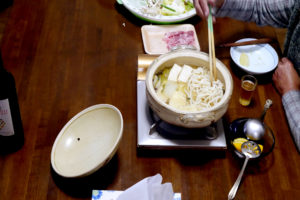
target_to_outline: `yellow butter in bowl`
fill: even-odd
[[[246,67],[250,66],[249,65],[249,58],[247,54],[245,53],[241,53],[239,61],[241,65],[245,66]]]

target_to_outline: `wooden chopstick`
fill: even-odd
[[[211,81],[216,80],[216,65],[215,50],[214,39],[213,26],[211,10],[211,6],[209,6],[208,26],[208,33],[209,51],[209,57],[210,75]]]
[[[242,46],[246,45],[259,44],[269,43],[273,41],[273,39],[269,38],[260,38],[262,39],[258,39],[249,41],[241,42],[229,43],[218,45],[221,47],[227,47]]]
[[[209,52],[209,63],[210,77],[210,81],[213,82],[213,69],[212,65],[213,67],[212,58],[212,54],[211,50],[212,52],[211,43],[211,37],[209,25],[209,21],[208,23],[208,36]]]

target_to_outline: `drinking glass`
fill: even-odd
[[[244,75],[241,79],[241,85],[239,101],[242,106],[246,106],[250,105],[252,97],[257,85],[257,80],[254,76],[250,75]]]

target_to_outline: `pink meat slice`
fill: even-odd
[[[172,32],[169,32],[165,33],[163,40],[164,41],[166,42],[168,50],[170,50],[175,47],[177,46],[184,45],[188,45],[195,46],[195,42],[194,33],[193,31],[176,31]]]

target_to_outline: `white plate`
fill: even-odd
[[[258,44],[256,45],[248,45],[244,46],[232,47],[230,49],[230,53],[231,57],[235,63],[237,65],[243,70],[251,74],[264,74],[270,72],[275,69],[278,63],[278,56],[276,52],[273,47],[268,44]],[[248,66],[242,65],[240,61],[240,58],[242,54],[246,55],[246,57],[248,57],[249,62]],[[235,42],[240,42],[252,40],[255,40],[255,38],[245,38],[237,41]]]
[[[141,9],[143,6],[144,8],[146,4],[144,0],[117,0],[117,2],[122,4],[132,13],[136,16],[146,21],[152,22],[155,23],[167,24],[170,23],[176,23],[181,22],[192,17],[196,15],[196,10],[194,9],[196,8],[192,9],[186,13],[180,15],[174,16],[164,16],[162,15],[152,16],[148,14],[141,12]]]
[[[185,31],[183,32],[192,31],[194,34],[194,45],[195,49],[200,51],[200,47],[196,32],[194,26],[190,24],[182,24],[180,25],[143,25],[141,29],[144,48],[146,53],[152,55],[156,55],[163,54],[169,52],[168,48],[167,47],[167,43],[163,40],[165,36],[166,33],[170,32]]]
[[[75,115],[62,129],[55,140],[51,153],[51,164],[56,173],[64,177],[73,178],[86,176],[96,171],[110,160],[115,153],[119,145],[122,136],[123,128],[123,119],[120,111],[114,106],[107,104],[100,104],[89,107]]]

